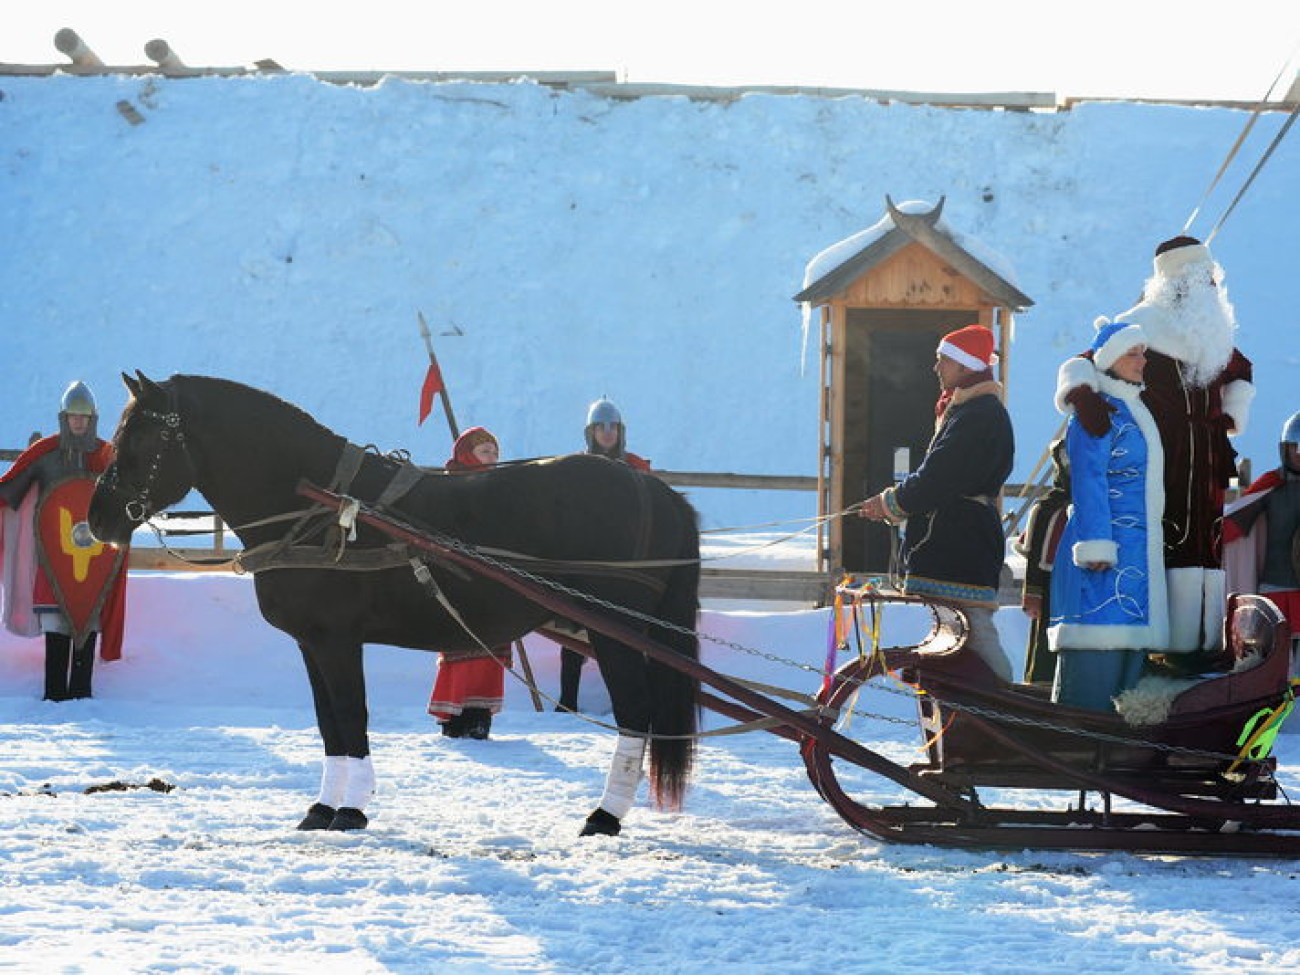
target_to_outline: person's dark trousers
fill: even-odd
[[[561,648],[561,664],[559,709],[566,709],[574,712],[578,711],[578,694],[582,667],[585,661],[584,656],[570,649]]]
[[[48,631],[45,635],[46,650],[45,655],[45,683],[44,700],[62,701],[68,698],[68,675],[71,641],[69,635]]]
[[[84,640],[81,645],[72,651],[70,675],[68,682],[67,695],[68,699],[92,698],[92,680],[97,634],[92,632]]]

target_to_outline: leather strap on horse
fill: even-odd
[[[375,506],[381,510],[394,504],[405,495],[425,476],[425,472],[415,465],[408,463],[403,463],[375,502]]]
[[[320,545],[299,545],[311,520],[332,510],[316,505],[301,512],[283,537],[243,551],[234,560],[236,571],[256,572],[277,569],[333,569],[347,571],[381,571],[406,565],[410,557],[404,546],[390,544],[380,548],[348,549],[349,533],[340,526],[333,545],[323,540]],[[345,441],[330,482],[330,492],[347,496],[366,458],[367,449]],[[405,496],[425,474],[417,466],[403,462],[373,505],[381,510]],[[243,527],[247,528],[281,519],[287,516],[276,516]]]
[[[269,545],[246,551],[239,556],[238,561],[243,570],[252,573],[282,569],[321,569],[351,571],[381,571],[407,566],[411,557],[408,547],[402,544],[388,544],[381,548],[347,549],[337,558],[321,545],[299,545],[281,546],[277,542]]]

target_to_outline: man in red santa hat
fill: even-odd
[[[974,324],[944,335],[938,345],[934,370],[942,391],[936,406],[936,430],[920,466],[900,483],[861,502],[860,516],[902,528],[900,558],[903,568],[903,593],[960,605],[968,623],[966,646],[985,661],[997,676],[1009,682],[1014,676],[994,623],[1006,545],[996,503],[1014,464],[1014,432],[991,366],[996,362],[993,334],[984,325]]]
[[[1236,454],[1227,437],[1244,433],[1254,392],[1251,363],[1235,348],[1236,319],[1223,284],[1223,272],[1204,243],[1183,235],[1159,244],[1154,257],[1154,274],[1145,283],[1141,302],[1115,319],[1140,326],[1149,340],[1142,398],[1159,428],[1165,460],[1164,556],[1170,605],[1170,653],[1183,654],[1215,650],[1220,644],[1225,592],[1221,558],[1221,523],[1225,490],[1236,471]],[[1073,410],[1084,427],[1099,436],[1109,428],[1109,408],[1097,394],[1096,370],[1090,359],[1083,355],[1064,362],[1058,375],[1057,406],[1065,414]],[[1186,660],[1193,670],[1199,654]]]

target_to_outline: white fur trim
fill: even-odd
[[[1098,372],[1108,370],[1116,361],[1136,346],[1145,346],[1147,342],[1146,337],[1140,326],[1129,324],[1116,331],[1099,349],[1094,350],[1093,361]]]
[[[322,804],[337,809],[342,804],[347,782],[347,758],[343,756],[328,756],[323,759],[321,782],[317,801]]]
[[[354,808],[363,811],[374,796],[376,789],[376,777],[371,760],[369,756],[363,758],[346,757],[347,769],[347,783],[341,802],[341,807]]]
[[[1195,567],[1183,567],[1167,569],[1170,619],[1169,652],[1186,652],[1217,647],[1221,644],[1222,627],[1225,609],[1224,602],[1225,584],[1223,570]]]
[[[995,354],[988,363],[965,351],[953,344],[945,341],[941,341],[938,348],[938,353],[970,369],[977,371],[982,371],[990,367],[997,358]]]
[[[1253,383],[1243,380],[1235,380],[1222,387],[1222,409],[1233,419],[1233,428],[1229,431],[1233,435],[1239,436],[1244,433],[1249,419],[1249,410],[1257,391]]]
[[[1145,648],[1160,648],[1162,644],[1156,639],[1163,635],[1163,629],[1149,625],[1060,623],[1049,629],[1049,646],[1053,651],[1078,649],[1095,650],[1117,650]]]
[[[1080,386],[1085,386],[1094,390],[1098,390],[1098,371],[1092,361],[1077,355],[1065,361],[1058,369],[1057,386],[1055,396],[1055,404],[1059,413],[1068,416],[1073,414],[1073,406],[1065,402],[1065,395]]]
[[[1115,564],[1118,558],[1118,543],[1108,539],[1083,540],[1073,544],[1072,551],[1073,562],[1076,566],[1084,567],[1092,563],[1105,563],[1111,566]]]
[[[1187,272],[1192,265],[1204,263],[1212,266],[1214,261],[1208,247],[1203,244],[1195,244],[1172,249],[1156,255],[1153,261],[1154,273],[1166,277],[1172,277]]]
[[[1117,711],[1130,726],[1138,727],[1155,725],[1164,723],[1176,698],[1182,693],[1202,681],[1198,679],[1186,679],[1170,678],[1157,675],[1148,675],[1141,678],[1137,684],[1118,695],[1114,702]]]
[[[1203,608],[1204,614],[1203,628],[1208,640],[1206,648],[1214,650],[1223,646],[1223,628],[1226,616],[1226,573],[1220,569],[1207,569],[1203,578],[1204,592]]]
[[[598,806],[620,820],[626,816],[634,803],[638,786],[641,780],[647,740],[643,738],[619,735],[607,777],[604,793]]]

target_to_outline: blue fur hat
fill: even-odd
[[[1147,346],[1146,336],[1139,326],[1123,322],[1111,322],[1103,318],[1097,321],[1097,331],[1091,346],[1094,363],[1099,370],[1106,371],[1120,358],[1136,346]]]

